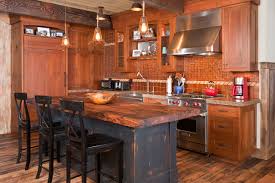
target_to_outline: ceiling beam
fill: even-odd
[[[12,14],[22,15],[29,16],[46,19],[58,21],[64,21],[65,13],[65,11],[64,6],[48,3],[42,2],[35,0],[0,0],[0,11]],[[96,13],[83,10],[81,10],[73,8],[67,8],[67,21],[70,23],[74,23],[92,26],[96,27]],[[108,29],[112,28],[112,24],[109,16],[109,20],[104,21],[100,21],[100,27]]]
[[[154,8],[167,10],[171,12],[178,13],[183,13],[183,8],[184,0],[145,0],[146,5],[147,5]],[[142,3],[142,0],[130,0],[134,2],[138,2]]]

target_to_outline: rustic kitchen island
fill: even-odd
[[[177,107],[158,104],[152,104],[129,100],[117,99],[113,102],[106,105],[96,105],[92,103],[86,102],[85,103],[84,121],[87,128],[92,130],[93,132],[106,134],[110,136],[124,140],[124,183],[177,183],[176,160],[176,121],[179,120],[199,115],[199,110],[185,107]],[[102,165],[103,171],[117,176],[117,156],[116,152],[108,152],[103,154],[102,155]],[[58,100],[54,99],[54,106],[58,108]],[[72,97],[69,98],[80,99],[84,99],[78,96]],[[92,161],[89,166],[93,166]]]

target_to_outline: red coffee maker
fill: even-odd
[[[243,77],[235,77],[234,79],[232,91],[232,96],[236,99],[245,100],[243,99],[248,99],[248,89],[247,78]]]

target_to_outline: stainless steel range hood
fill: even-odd
[[[177,17],[176,32],[170,45],[168,49],[168,55],[173,55],[177,56],[184,55],[210,55],[217,54],[221,53],[220,39],[221,23],[221,9],[215,9],[217,10],[206,11],[190,15]]]

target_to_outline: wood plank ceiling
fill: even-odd
[[[95,12],[97,12],[98,6],[102,6],[105,8],[104,13],[111,15],[112,14],[117,13],[128,10],[130,9],[133,2],[130,0],[76,0],[66,0],[66,5],[69,7],[85,10]],[[40,1],[57,4],[60,5],[65,5],[65,0],[38,0]]]

